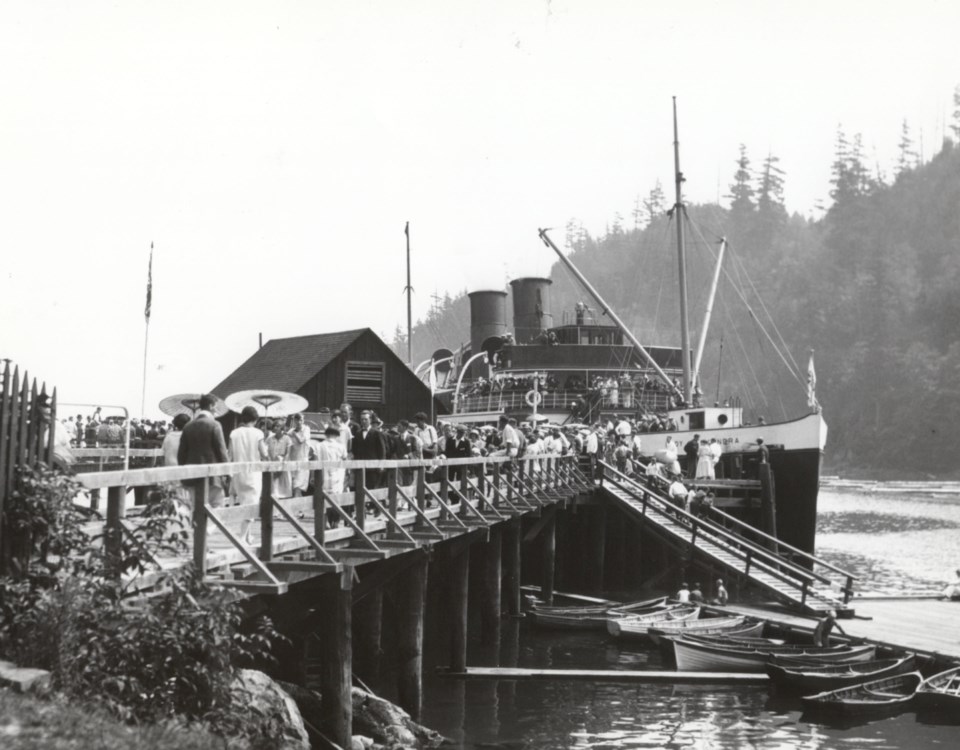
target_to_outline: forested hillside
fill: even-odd
[[[897,175],[886,180],[866,167],[858,137],[848,140],[838,132],[830,206],[818,221],[787,215],[782,198],[787,178],[772,155],[754,170],[744,147],[732,166],[728,206],[688,206],[684,228],[687,236],[692,347],[696,347],[719,238],[728,238],[729,252],[705,351],[701,384],[707,401],[740,396],[750,417],[765,416],[768,421],[804,413],[808,358],[814,348],[819,400],[830,429],[826,461],[828,469],[858,469],[942,475],[960,472],[956,427],[960,422],[960,148],[948,141],[928,163],[918,164],[905,129]],[[600,237],[591,237],[574,222],[553,237],[644,342],[679,345],[675,220],[659,184],[640,204],[629,228],[618,220]],[[464,292],[446,298],[414,330],[415,362],[427,357],[440,345],[452,348],[469,340],[469,304]],[[578,299],[589,300],[558,262],[553,268],[552,311],[557,325]],[[530,252],[552,252],[531,241]],[[769,340],[787,342],[782,354]]]

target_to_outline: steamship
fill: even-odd
[[[755,476],[760,438],[768,448],[776,489],[776,531],[779,539],[812,554],[814,547],[820,468],[828,430],[817,405],[812,382],[808,383],[808,412],[782,422],[746,423],[743,405],[738,400],[704,406],[695,383],[724,251],[721,244],[699,347],[692,364],[687,322],[682,224],[683,206],[675,121],[677,247],[680,258],[681,347],[643,346],[567,257],[553,243],[544,229],[539,235],[581,283],[603,313],[600,321],[580,302],[555,322],[550,305],[551,279],[534,277],[511,280],[512,332],[507,320],[507,291],[498,288],[470,292],[470,343],[456,353],[440,349],[431,360],[446,372],[446,390],[454,422],[495,424],[500,414],[561,425],[607,423],[622,415],[640,420],[658,414],[657,431],[641,432],[642,452],[652,458],[665,449],[669,438],[682,447],[697,434],[702,439],[717,439],[724,448],[717,476],[733,479]]]

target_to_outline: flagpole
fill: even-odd
[[[406,260],[407,282],[405,289],[407,297],[407,346],[408,354],[407,361],[408,365],[412,367],[412,306],[411,297],[412,293],[411,278],[409,221],[405,224],[406,246]]]
[[[148,346],[149,326],[152,302],[152,267],[153,243],[151,243],[150,257],[148,267],[148,278],[145,309],[145,327],[144,348],[143,367],[141,408],[140,412],[141,420],[145,415],[145,403],[147,374]]]

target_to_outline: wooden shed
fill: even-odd
[[[388,426],[403,418],[411,419],[415,413],[422,411],[429,414],[431,397],[429,386],[420,380],[386,343],[369,328],[270,340],[211,391],[222,399],[234,392],[259,388],[295,392],[308,400],[307,412],[316,412],[325,407],[336,409],[344,402],[350,403],[356,414],[365,409],[374,410]],[[434,414],[447,413],[441,403],[435,400]]]

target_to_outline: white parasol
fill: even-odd
[[[199,410],[199,401],[202,394],[196,393],[183,393],[169,396],[160,401],[159,408],[166,416],[174,417],[180,414],[185,414],[192,419]],[[221,400],[217,398],[211,411],[214,417],[220,417],[228,411],[228,406]]]
[[[255,389],[233,393],[226,397],[225,401],[230,410],[239,413],[247,406],[253,406],[260,417],[284,417],[304,411],[308,406],[308,401],[304,398],[295,393],[264,389]]]

